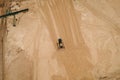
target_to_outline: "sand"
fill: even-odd
[[[12,26],[13,22],[12,23],[13,18],[11,17],[7,18],[8,22],[7,26],[8,32],[5,45],[5,80],[120,80],[120,44],[119,46],[120,39],[120,24],[119,20],[120,20],[119,0],[113,0],[115,1],[109,0],[32,0],[28,1],[17,2],[22,6],[15,5],[16,1],[11,4],[18,10],[29,8],[29,12],[20,14],[16,16],[18,20],[15,27]],[[65,48],[63,49],[57,49],[57,42],[58,38],[62,38]]]

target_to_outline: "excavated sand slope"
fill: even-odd
[[[17,19],[16,27],[12,26],[13,22],[13,18],[8,16],[8,23],[7,25],[8,29],[5,47],[5,80],[120,80],[120,43],[119,45],[120,39],[120,9],[119,0],[28,0],[22,2],[14,2],[10,5],[13,6],[12,10],[20,10],[25,8],[29,8],[29,12],[16,15]],[[57,49],[57,39],[61,37],[62,38],[66,49]],[[21,6],[15,4],[17,3]]]

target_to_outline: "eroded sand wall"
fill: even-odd
[[[0,36],[0,80],[2,80],[2,60],[3,62],[2,57],[3,57],[2,54],[2,36]]]
[[[0,22],[0,80],[4,80],[4,61],[5,63],[4,58],[4,43],[6,30],[6,19],[2,19],[1,17]],[[4,1],[1,0],[0,5],[1,5],[0,8],[0,15],[3,15],[4,11],[4,9],[2,3]]]
[[[20,14],[16,16],[17,20],[16,27],[13,27],[13,17],[9,17],[7,26],[8,28],[5,51],[5,80],[112,80],[117,79],[119,80],[120,76],[120,59],[120,47],[119,43],[120,41],[120,37],[119,8],[119,0],[113,0],[115,1],[107,0],[29,0],[31,1],[14,2],[10,5],[14,5],[13,10],[15,9],[20,10],[25,8],[29,8],[29,12]],[[65,47],[65,49],[58,50],[56,44],[58,37],[62,37]],[[16,5],[17,2],[20,6]]]
[[[4,57],[2,56],[2,30],[1,29],[2,29],[1,22],[0,22],[0,80],[2,80],[3,75],[2,74],[3,71],[2,70],[3,67],[2,67],[3,65],[2,65],[2,62],[3,62],[2,57]],[[0,7],[0,15],[2,10]],[[1,21],[1,20],[0,20]]]

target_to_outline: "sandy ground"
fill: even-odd
[[[31,0],[29,1],[24,1],[20,3],[21,7],[15,6],[14,8],[18,10],[26,8],[30,8],[30,11],[26,13],[22,13],[16,16],[18,20],[16,26],[17,27],[13,27],[12,17],[8,17],[8,32],[5,47],[6,48],[5,52],[5,80],[120,80],[120,44],[119,46],[120,39],[120,14],[119,16],[120,11],[119,0],[113,0],[115,1],[109,0],[68,0]],[[61,37],[62,38],[66,49],[57,49],[57,39]],[[14,1],[11,5],[15,5]]]

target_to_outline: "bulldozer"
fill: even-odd
[[[58,38],[57,45],[58,49],[62,49],[65,48],[62,38]]]

